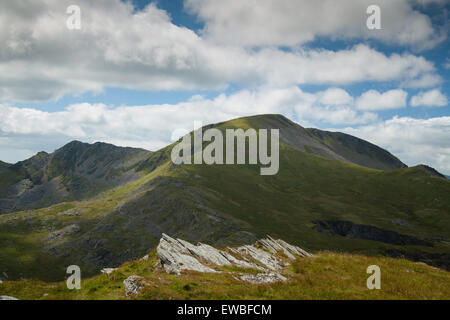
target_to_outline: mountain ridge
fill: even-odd
[[[101,143],[88,144],[75,140],[56,150],[52,153],[40,152],[28,159],[5,167],[0,173],[0,212],[7,212],[39,208],[64,201],[79,200],[115,186],[135,180],[140,175],[130,171],[139,163],[146,158],[151,152],[141,149],[125,147],[117,147],[111,144]]]

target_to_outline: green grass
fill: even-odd
[[[321,252],[312,258],[300,259],[285,269],[283,273],[290,280],[281,283],[258,285],[251,284],[234,279],[234,275],[229,273],[215,274],[205,274],[194,272],[184,272],[179,276],[167,274],[161,270],[155,268],[156,256],[154,250],[147,261],[140,260],[126,263],[110,276],[100,275],[83,279],[81,290],[68,290],[64,282],[49,283],[28,280],[16,281],[6,281],[0,285],[0,295],[8,295],[23,299],[176,299],[327,299],[450,299],[450,273],[424,265],[401,259]],[[144,288],[138,295],[126,297],[124,293],[123,280],[131,275],[139,275],[144,277]],[[369,275],[365,271],[369,265],[378,265],[381,270],[381,290],[369,290],[366,286],[366,281]],[[226,271],[237,272],[245,272],[249,270],[233,270]]]

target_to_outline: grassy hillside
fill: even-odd
[[[193,272],[184,272],[181,276],[167,274],[155,267],[157,259],[154,251],[147,261],[139,260],[127,262],[110,276],[100,275],[89,278],[83,278],[80,290],[68,290],[64,282],[49,283],[29,280],[17,281],[6,281],[0,285],[0,295],[9,295],[21,299],[90,299],[258,299],[450,299],[450,273],[424,265],[401,259],[321,252],[312,258],[300,259],[282,272],[289,280],[283,283],[255,285],[236,280],[232,274],[204,274]],[[126,297],[122,281],[131,275],[141,275],[145,286],[139,294]],[[367,275],[366,268],[370,265],[378,265],[381,270],[381,290],[368,290],[366,286]]]

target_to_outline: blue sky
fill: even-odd
[[[12,3],[2,5],[3,22],[12,19],[0,36],[6,47],[0,55],[0,71],[4,74],[0,94],[0,160],[12,162],[22,160],[41,150],[50,151],[73,139],[89,142],[101,141],[146,148],[154,150],[170,142],[176,130],[189,129],[193,121],[213,122],[260,113],[282,113],[304,126],[343,131],[361,137],[388,149],[409,165],[425,163],[450,174],[450,112],[448,101],[450,96],[449,23],[450,4],[444,0],[400,0],[396,3],[380,0],[382,30],[367,30],[365,8],[374,2],[346,0],[323,7],[321,1],[257,1],[258,10],[238,1],[170,0],[120,2],[116,0],[100,0],[93,4],[85,0],[73,1],[57,0],[24,8]],[[69,16],[65,10],[72,3],[81,8],[81,30],[66,30],[65,23]]]

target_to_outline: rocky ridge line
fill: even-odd
[[[193,271],[209,273],[218,273],[225,272],[216,267],[231,266],[257,270],[261,273],[251,275],[245,274],[238,274],[239,279],[253,283],[267,283],[288,280],[278,273],[292,262],[289,261],[312,256],[308,252],[296,246],[289,244],[282,240],[276,240],[270,237],[259,240],[254,245],[246,245],[235,248],[227,248],[227,251],[217,249],[209,245],[201,243],[194,245],[181,239],[174,239],[164,233],[157,247],[157,253],[160,260],[158,265],[168,273],[180,275],[182,271]]]

